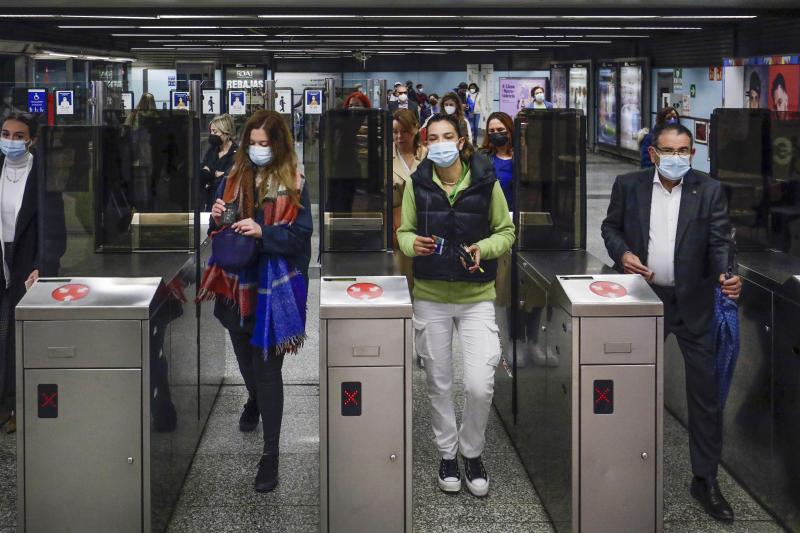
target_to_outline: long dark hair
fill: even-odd
[[[493,155],[497,153],[497,147],[492,144],[488,133],[489,123],[493,120],[497,120],[501,122],[506,129],[509,137],[509,144],[513,136],[514,129],[513,125],[513,121],[509,115],[504,112],[498,111],[490,114],[486,123],[487,134],[485,136],[481,149],[488,154]]]
[[[474,146],[469,142],[467,134],[464,130],[463,121],[459,120],[452,115],[441,114],[432,115],[428,122],[426,127],[430,132],[430,126],[435,123],[440,122],[446,122],[450,124],[459,137],[464,139],[464,144],[460,152],[460,158],[465,162],[469,162],[474,154]]]

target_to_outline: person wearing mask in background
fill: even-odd
[[[471,131],[475,137],[476,141],[479,131],[481,97],[478,85],[470,82],[465,105],[465,116],[470,123]]]
[[[230,229],[239,235],[257,240],[256,257],[251,265],[232,272],[223,269],[212,254],[205,270],[197,300],[214,300],[214,314],[228,331],[249,398],[239,419],[239,430],[246,432],[255,430],[261,415],[264,445],[255,480],[255,491],[270,492],[278,485],[278,457],[283,407],[282,365],[286,354],[297,353],[305,338],[306,303],[313,223],[309,194],[299,167],[292,138],[284,119],[275,111],[259,110],[246,122],[233,169],[220,185],[212,211],[209,229],[212,241],[218,232]],[[236,209],[234,224],[223,224],[223,217],[228,209]]]
[[[419,124],[413,112],[406,110],[397,110],[393,114],[393,249],[399,252],[399,246],[397,238],[397,231],[401,224],[402,210],[402,202],[406,184],[410,181],[411,177],[427,154],[427,149],[420,144]],[[408,278],[409,290],[413,290],[412,259],[402,253],[396,253],[395,257],[400,273]]]
[[[464,136],[471,145],[473,142],[473,133],[470,125],[464,114],[464,107],[458,96],[454,93],[447,93],[441,100],[441,108],[444,114],[452,116],[456,119]],[[432,115],[423,125],[421,129],[426,130],[427,124],[436,115]]]
[[[393,113],[399,109],[405,109],[409,110],[419,117],[419,107],[415,100],[412,100],[409,96],[408,88],[404,85],[400,85],[396,89],[395,93],[397,97],[397,101],[389,103],[388,110]]]
[[[647,132],[643,137],[640,143],[640,157],[641,168],[652,168],[653,164],[651,159],[649,147],[651,148],[653,136],[651,132]],[[665,124],[680,124],[680,117],[676,108],[669,106],[662,109],[656,114],[656,127]]]
[[[441,108],[439,104],[439,94],[433,93],[427,97],[427,105],[420,108],[420,123],[425,124],[432,115],[441,113]]]
[[[553,109],[553,104],[545,99],[545,93],[544,89],[540,86],[535,86],[531,91],[531,96],[533,100],[527,107],[528,109],[551,110]]]
[[[371,108],[371,103],[367,95],[362,92],[357,91],[352,93],[345,99],[343,108],[348,109],[361,109],[359,108],[367,109]]]
[[[412,80],[407,80],[406,85],[406,86],[408,90],[408,95],[410,100],[417,103],[419,105],[418,101],[417,100],[417,95],[414,89],[414,85]]]
[[[14,309],[29,288],[39,277],[40,260],[39,253],[39,202],[37,196],[37,158],[31,151],[36,142],[37,124],[33,116],[25,114],[9,114],[3,122],[0,137],[0,164],[2,168],[0,179],[0,251],[2,255],[2,282],[0,286],[0,424],[6,433],[16,432],[16,420],[14,414],[16,385],[15,362],[16,357],[15,344]]]
[[[216,192],[220,183],[227,175],[234,163],[234,157],[238,147],[231,137],[234,129],[234,124],[230,114],[217,115],[210,121],[209,130],[210,134],[208,138],[209,147],[201,163],[201,182],[204,188],[206,196],[204,212],[210,211],[215,199]]]
[[[465,105],[467,97],[468,89],[468,84],[465,82],[461,82],[458,86],[454,91],[457,95],[463,105]]]
[[[662,124],[654,128],[650,154],[656,170],[646,169],[617,177],[612,189],[609,208],[600,230],[608,253],[618,271],[628,274],[638,274],[647,280],[664,305],[664,335],[674,334],[684,358],[689,427],[689,446],[693,476],[689,493],[701,503],[707,513],[716,519],[727,522],[733,521],[734,515],[717,482],[717,473],[722,451],[723,431],[723,414],[718,397],[714,350],[715,316],[715,289],[720,286],[722,296],[736,300],[740,295],[742,283],[738,276],[725,277],[729,267],[730,225],[725,193],[721,183],[690,167],[694,153],[692,133],[681,124]]]
[[[511,211],[514,211],[513,194],[513,121],[509,115],[503,112],[494,112],[487,118],[487,133],[481,148],[492,160],[494,171],[503,191],[507,203]]]
[[[389,98],[389,103],[395,102],[398,100],[397,93],[398,88],[402,86],[401,82],[397,81],[394,85],[393,90]]]
[[[427,157],[419,166],[404,191],[401,226],[397,232],[401,252],[413,259],[414,288],[413,295],[413,322],[416,350],[425,361],[427,391],[432,405],[432,425],[441,459],[437,479],[441,490],[454,494],[462,489],[457,453],[462,454],[468,490],[475,496],[487,496],[489,489],[489,477],[482,461],[485,444],[485,432],[494,390],[494,375],[501,351],[494,311],[496,259],[509,251],[514,240],[514,228],[502,190],[494,174],[491,162],[485,155],[475,152],[460,130],[460,125],[454,116],[436,115],[428,123]],[[457,426],[452,395],[453,373],[452,337],[454,326],[458,331],[463,352],[465,403],[461,426]],[[462,245],[470,260],[468,264],[458,250]]]
[[[416,86],[416,92],[415,90],[417,102],[420,108],[427,105],[428,97],[424,91],[424,87],[422,83],[418,83]]]

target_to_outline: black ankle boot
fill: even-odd
[[[255,480],[255,489],[257,492],[266,493],[273,491],[277,486],[278,482],[278,465],[279,463],[277,454],[268,454],[266,453],[262,455],[258,465],[258,471]]]

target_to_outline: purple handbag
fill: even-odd
[[[252,237],[242,235],[235,232],[231,226],[226,226],[221,230],[213,234],[211,240],[213,261],[224,270],[233,272],[252,265],[255,261],[257,257],[257,239]]]

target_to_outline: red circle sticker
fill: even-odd
[[[589,289],[595,294],[602,297],[611,298],[620,298],[626,296],[628,293],[624,286],[614,282],[604,281],[598,281],[590,284]]]
[[[51,294],[52,298],[57,301],[70,302],[82,299],[89,295],[90,291],[89,287],[83,284],[66,284],[55,289]]]
[[[379,298],[384,292],[381,286],[371,283],[357,283],[347,287],[347,294],[352,298],[361,300],[374,299]]]

